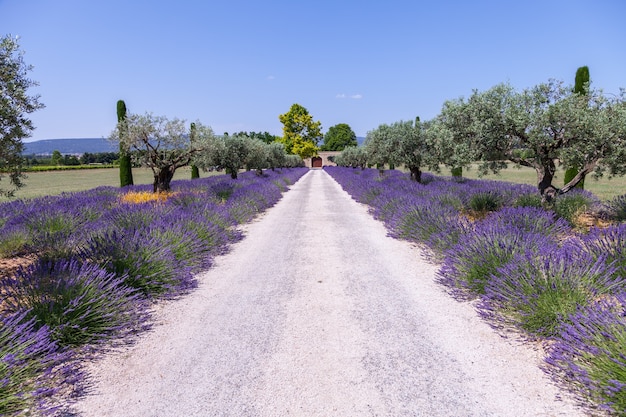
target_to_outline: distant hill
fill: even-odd
[[[74,139],[48,139],[24,143],[24,155],[51,155],[54,150],[58,150],[61,154],[75,155],[89,153],[117,152],[118,148],[115,144],[104,138],[78,138]],[[357,137],[358,146],[362,146],[366,137]]]
[[[58,150],[61,154],[77,154],[92,153],[115,152],[118,150],[116,145],[107,139],[101,138],[79,138],[75,139],[52,139],[42,140],[24,143],[24,155],[51,155],[54,150]]]

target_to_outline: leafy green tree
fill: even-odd
[[[286,162],[286,153],[285,148],[283,143],[277,142],[273,142],[268,145],[268,163],[273,172],[277,168],[285,166]]]
[[[394,143],[398,143],[398,147],[394,148],[395,153],[394,160],[401,164],[410,171],[410,176],[413,181],[421,182],[421,169],[425,166],[434,171],[439,171],[439,157],[435,140],[437,138],[429,134],[428,128],[431,123],[429,122],[421,123],[418,116],[414,122],[398,122],[392,125],[393,135],[398,139],[394,139]]]
[[[196,123],[196,134],[192,143],[190,133],[187,129],[185,121],[178,119],[169,120],[165,117],[149,114],[141,115],[131,114],[117,124],[116,129],[110,134],[110,139],[124,141],[124,145],[133,150],[138,162],[152,170],[154,178],[153,187],[153,192],[166,192],[170,190],[170,183],[176,170],[181,167],[189,165],[197,155],[205,151],[214,144],[214,136],[212,128]]]
[[[280,139],[281,138],[274,135],[272,135],[268,132],[240,132],[236,134],[242,136],[244,136],[248,137],[248,138],[261,140],[263,142],[267,144],[274,142]]]
[[[63,161],[63,157],[59,150],[54,150],[52,154],[51,160],[52,164],[53,165],[57,166],[62,165]]]
[[[120,139],[119,142],[119,158],[120,186],[123,187],[134,184],[132,172],[132,164],[130,150],[127,141]],[[125,119],[127,114],[127,109],[124,100],[118,100],[117,105],[117,115],[118,123],[122,123]],[[122,135],[126,132],[120,131],[120,134]]]
[[[321,148],[323,151],[342,151],[347,147],[355,147],[358,145],[356,135],[349,125],[344,123],[341,123],[329,128],[328,132],[324,136],[324,143]]]
[[[269,156],[268,145],[264,142],[258,139],[246,138],[246,152],[244,164],[245,164],[247,170],[256,170],[257,175],[262,175],[262,170],[269,167]]]
[[[367,164],[367,153],[363,147],[350,146],[352,147],[346,147],[335,159],[335,163],[340,166],[344,166],[364,169]]]
[[[574,93],[582,95],[587,95],[589,91],[590,75],[588,66],[583,66],[578,68],[575,76]],[[566,184],[572,180],[579,172],[579,167],[568,167],[565,172],[564,177],[564,184]],[[584,182],[585,178],[584,176],[577,185],[578,188],[584,188]]]
[[[231,135],[226,134],[220,137],[215,137],[211,145],[206,148],[206,150],[199,154],[194,159],[194,163],[204,170],[212,169],[223,170],[234,179],[238,179],[238,172],[245,167],[248,151],[248,146],[247,141],[250,139],[245,136],[237,134]]]
[[[39,102],[39,95],[28,96],[27,90],[39,84],[27,77],[33,67],[25,63],[23,59],[23,53],[20,49],[18,39],[8,35],[0,39],[0,195],[13,196],[15,191],[23,186],[22,159],[21,154],[23,150],[23,139],[29,137],[34,128],[32,122],[27,115],[45,106]],[[8,174],[9,182],[8,187],[1,186],[1,181],[5,174]]]
[[[367,156],[368,163],[375,165],[378,169],[381,176],[384,174],[385,166],[393,167],[399,163],[398,155],[395,151],[400,145],[400,138],[396,129],[392,125],[382,124],[377,128],[367,133],[364,145]]]
[[[303,159],[317,155],[319,141],[322,136],[321,131],[321,122],[315,121],[306,108],[298,104],[293,104],[287,113],[279,115],[279,119],[283,125],[283,136],[280,141],[285,145],[286,152],[298,155]]]
[[[444,109],[444,119],[448,119],[448,127],[452,133],[449,137],[464,137],[464,143],[452,147],[461,161],[478,160],[482,162],[478,173],[497,172],[509,161],[519,165],[534,168],[537,174],[538,189],[544,201],[551,202],[557,195],[569,192],[588,172],[600,177],[608,171],[609,176],[626,174],[626,94],[623,89],[620,96],[607,97],[601,91],[590,89],[587,97],[577,94],[559,82],[554,80],[517,93],[509,84],[500,84],[484,92],[475,91],[467,102],[461,101]],[[564,165],[581,167],[579,173],[568,183],[560,189],[552,185],[556,169],[556,160]],[[458,110],[462,110],[460,114],[450,114]]]

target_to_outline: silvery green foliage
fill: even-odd
[[[470,98],[447,102],[443,107],[440,119],[450,131],[448,142],[458,159],[466,164],[473,160],[481,160],[480,173],[496,172],[505,167],[507,161],[533,168],[537,171],[539,192],[548,201],[552,200],[556,195],[566,193],[588,173],[600,176],[607,172],[610,176],[626,174],[626,101],[624,95],[607,97],[601,90],[591,89],[586,97],[573,93],[571,88],[558,81],[552,80],[546,83],[518,92],[508,84],[499,84],[484,92],[474,91]],[[582,166],[578,176],[559,190],[552,183],[557,167],[556,160],[567,166]]]
[[[212,129],[196,121],[195,130],[192,141],[189,125],[186,121],[175,118],[171,120],[163,116],[155,116],[149,112],[144,115],[130,114],[124,120],[120,121],[110,136],[110,140],[123,142],[129,149],[134,150],[135,161],[153,170],[154,178],[153,190],[157,192],[162,191],[169,191],[172,178],[176,169],[190,164],[196,155],[209,149],[214,143],[214,135]]]
[[[346,147],[341,153],[335,157],[335,163],[340,166],[358,168],[364,169],[367,163],[367,159],[368,157],[367,152],[364,147]]]
[[[245,142],[246,146],[245,165],[248,170],[255,169],[258,175],[262,174],[262,170],[269,167],[269,152],[268,145],[262,141],[258,139],[247,138]]]
[[[273,169],[279,167],[283,167],[286,162],[286,153],[284,144],[279,142],[273,142],[267,145],[268,157],[268,163],[269,167]]]
[[[44,107],[39,101],[39,95],[27,96],[27,90],[38,85],[38,83],[28,78],[27,73],[32,70],[32,66],[26,64],[23,60],[23,53],[19,47],[18,38],[8,35],[0,39],[0,182],[4,177],[3,173],[9,173],[9,188],[0,183],[0,195],[12,196],[15,190],[23,185],[21,181],[22,176],[21,169],[21,153],[23,149],[22,139],[29,137],[34,128],[32,122],[27,118],[28,114]]]
[[[367,133],[364,145],[366,150],[368,163],[379,166],[381,173],[385,165],[396,165],[397,163],[395,151],[399,146],[399,137],[390,125],[383,124],[377,128]]]

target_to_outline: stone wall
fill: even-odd
[[[336,164],[328,159],[330,157],[337,155],[341,153],[340,151],[320,151],[319,153],[318,151],[318,156],[322,158],[322,166],[336,166]],[[305,164],[305,166],[311,168],[312,164],[313,158],[308,158],[304,160]]]

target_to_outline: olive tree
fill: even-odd
[[[279,142],[272,142],[267,145],[268,155],[268,165],[273,171],[277,168],[285,166],[286,162],[286,153],[284,144]]]
[[[380,175],[383,175],[386,164],[391,167],[396,165],[398,162],[395,150],[399,145],[399,137],[393,127],[386,124],[382,124],[377,128],[367,133],[364,145],[367,156],[368,163],[374,165],[378,168]]]
[[[32,122],[27,115],[45,106],[39,102],[39,95],[27,95],[28,89],[39,84],[27,77],[33,67],[25,63],[23,59],[23,53],[20,49],[18,39],[8,35],[0,39],[0,182],[4,177],[4,173],[8,174],[9,182],[8,187],[0,186],[0,195],[12,196],[17,189],[23,186],[22,159],[23,144],[22,139],[29,137],[34,128]]]
[[[335,157],[335,163],[340,166],[343,166],[364,169],[367,164],[367,154],[364,147],[360,147],[353,146],[349,147],[346,147],[340,154]]]
[[[588,172],[600,177],[607,172],[610,176],[626,174],[626,102],[623,90],[620,96],[608,97],[599,90],[590,89],[586,96],[575,93],[560,82],[552,80],[521,92],[516,91],[509,84],[500,84],[484,92],[475,91],[467,101],[460,100],[452,105],[444,106],[442,117],[456,142],[452,147],[459,161],[480,160],[479,173],[497,172],[510,162],[535,169],[538,189],[544,201],[551,202],[557,195],[569,192]],[[560,189],[553,185],[558,162],[564,165],[580,167],[578,174]]]
[[[137,162],[151,169],[154,177],[153,192],[166,192],[170,190],[170,183],[176,170],[181,167],[189,165],[197,154],[208,150],[214,143],[214,134],[210,127],[195,123],[195,129],[193,141],[187,123],[183,120],[175,118],[171,120],[163,116],[156,116],[148,113],[144,115],[131,114],[119,122],[109,138],[114,141],[123,141],[125,146],[136,151],[133,156]]]
[[[262,175],[262,170],[269,167],[269,154],[268,145],[261,140],[248,138],[245,140],[246,144],[246,153],[244,163],[247,170],[256,170],[256,175]]]
[[[415,122],[407,121],[402,121],[394,123],[391,127],[394,139],[393,143],[394,147],[392,150],[395,154],[393,158],[397,163],[401,164],[410,171],[410,176],[413,181],[421,182],[421,171],[422,167],[427,167],[433,171],[439,171],[439,156],[437,149],[435,138],[427,131],[432,122],[420,122],[419,118],[416,118]]]

